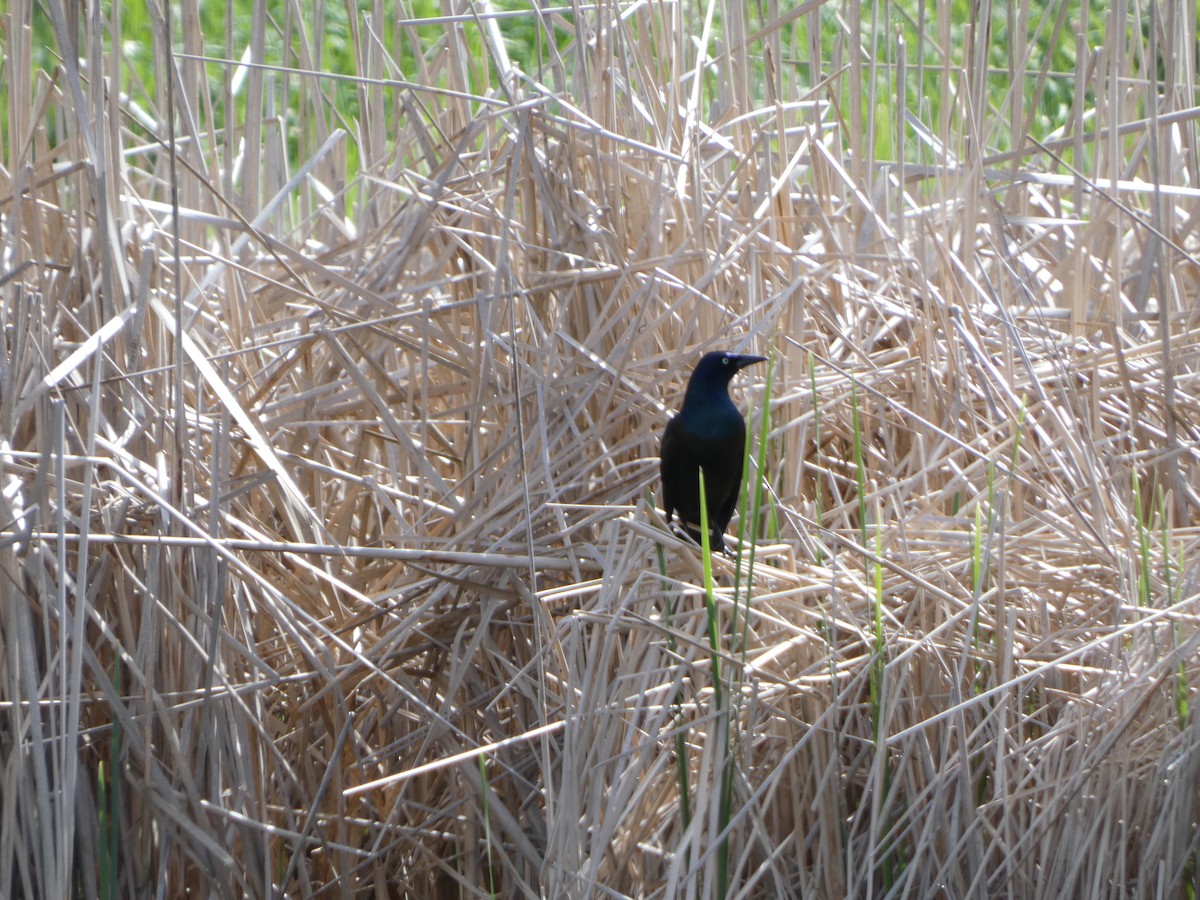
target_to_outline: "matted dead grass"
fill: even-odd
[[[942,3],[907,44],[898,6],[873,22],[854,4],[818,3],[769,19],[733,8],[608,3],[518,16],[541,34],[540,68],[510,60],[500,14],[484,1],[445,3],[435,41],[403,12],[352,20],[358,115],[332,107],[316,19],[255,11],[251,33],[290,35],[290,55],[206,33],[192,14],[141,37],[167,72],[164,28],[175,27],[177,83],[137,84],[118,4],[74,14],[49,0],[60,69],[31,79],[29,9],[13,5],[6,38],[0,446],[0,896],[744,897],[1186,897],[1194,888],[1200,831],[1196,552],[1200,348],[1194,8],[1169,0],[1138,30],[1093,16],[1113,39],[1074,38],[1078,9],[1013,7],[1014,22],[957,23]],[[771,389],[756,370],[739,391],[763,450],[754,560],[715,562],[718,653],[711,652],[700,555],[668,533],[655,509],[658,435],[698,354],[716,346],[773,355]],[[1063,129],[1040,144],[1026,138],[1048,83],[1072,85]],[[1074,73],[1038,56],[1052,31],[1081,61]],[[1010,67],[990,71],[1002,39]]]

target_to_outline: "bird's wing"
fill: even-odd
[[[673,416],[668,422],[662,437],[660,456],[660,472],[663,489],[663,502],[667,521],[669,526],[674,511],[678,509],[681,501],[678,470],[680,466],[681,445],[679,432],[681,427],[677,416]]]
[[[712,523],[714,530],[724,532],[732,516],[737,503],[741,487],[745,448],[745,426],[739,417],[738,428],[735,434],[731,435],[727,443],[725,457],[728,468],[723,471],[723,483],[720,488],[723,492],[716,510],[716,521]]]
[[[740,491],[741,483],[740,478],[732,484],[724,501],[717,512],[716,521],[711,525],[715,531],[724,532],[727,527],[735,509]]]

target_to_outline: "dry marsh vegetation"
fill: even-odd
[[[1196,9],[1177,0],[1133,7],[806,4],[789,13],[729,5],[609,3],[531,10],[448,0],[434,17],[382,4],[367,11],[250,8],[246,22],[209,32],[195,7],[129,24],[121,4],[10,3],[5,23],[0,398],[0,896],[740,897],[1193,897],[1200,849],[1196,484],[1199,406]],[[711,563],[668,533],[655,509],[658,434],[698,354],[715,346],[772,354],[739,391],[753,435],[740,557]],[[334,24],[346,30],[336,61],[326,48]],[[41,69],[37,35],[58,62]]]

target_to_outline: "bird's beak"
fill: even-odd
[[[738,361],[737,368],[739,371],[753,364],[766,361],[768,357],[749,355],[742,355]]]

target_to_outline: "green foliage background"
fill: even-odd
[[[852,54],[859,53],[865,76],[861,86],[862,117],[894,122],[900,114],[899,70],[904,67],[903,106],[925,123],[937,123],[945,104],[955,103],[953,85],[965,70],[974,32],[986,29],[990,102],[998,107],[1011,102],[1008,72],[1020,68],[1028,73],[1023,88],[1023,109],[1031,110],[1029,134],[1041,140],[1061,132],[1070,121],[1081,50],[1151,32],[1149,11],[1139,20],[1129,19],[1125,36],[1113,31],[1110,3],[1054,2],[975,4],[967,0],[882,2],[872,4],[828,3],[819,7],[819,34],[811,34],[813,17],[799,14],[777,33],[783,56],[767,65],[761,40],[747,46],[761,101],[776,93],[782,101],[799,98],[841,67],[842,96],[850,102],[848,67]],[[304,144],[295,110],[287,106],[289,78],[313,76],[303,62],[308,47],[313,69],[330,76],[324,89],[329,115],[354,134],[359,118],[364,61],[355,58],[354,29],[372,28],[386,59],[383,76],[393,94],[403,82],[420,80],[420,57],[430,58],[443,50],[442,9],[430,0],[412,0],[393,16],[389,5],[316,3],[307,21],[297,24],[282,3],[267,3],[260,61],[276,74],[281,113],[287,120],[289,146],[295,156]],[[198,105],[197,114],[214,116],[210,127],[220,132],[226,115],[244,116],[246,97],[234,91],[231,108],[216,95],[240,76],[235,65],[253,44],[254,1],[238,0],[230,3],[209,3],[174,11],[175,51],[183,52],[180,17],[195,13],[203,36],[203,54],[211,58],[209,103]],[[152,44],[155,29],[164,25],[147,4],[109,2],[99,7],[122,64],[121,89],[129,103],[150,111],[161,106],[163,85]],[[575,38],[575,18],[568,5],[546,7],[540,16],[519,0],[496,2],[497,25],[511,59],[531,78],[546,84],[554,57],[568,52]],[[47,8],[35,4],[30,24],[35,37],[34,73],[53,80],[61,62]],[[471,90],[481,95],[495,86],[479,21],[465,15],[459,25],[472,49]],[[688,34],[679,45],[695,55],[709,15],[708,5],[685,1],[681,17]],[[895,159],[894,128],[873,129],[875,160]],[[709,58],[722,52],[722,23],[719,8],[712,13]],[[849,17],[861,15],[865,46],[847,47]],[[1135,59],[1131,75],[1153,67],[1152,77],[1162,78],[1168,51],[1152,62]],[[1012,150],[1010,131],[985,136],[990,153]],[[906,129],[905,159],[920,161],[922,148]],[[705,91],[715,97],[719,66],[705,67]],[[939,39],[939,21],[948,21],[948,45]],[[753,5],[750,18],[765,23],[761,4]],[[1089,160],[1074,160],[1069,150],[1063,158],[1084,169]],[[135,117],[129,118],[129,128],[146,131]],[[1097,99],[1089,94],[1082,99],[1089,108]],[[0,120],[7,141],[8,116]],[[1045,60],[1047,77],[1038,78]],[[146,132],[147,141],[163,137]]]

